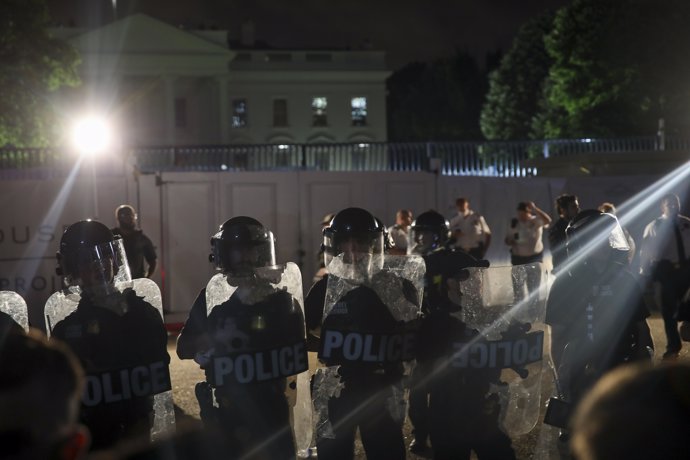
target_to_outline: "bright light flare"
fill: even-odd
[[[76,150],[82,155],[97,155],[103,152],[109,148],[112,142],[112,131],[110,125],[104,118],[96,116],[90,116],[79,120],[74,124],[72,132],[72,143]]]

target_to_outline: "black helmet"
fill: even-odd
[[[255,268],[275,265],[274,235],[257,220],[246,216],[238,216],[228,220],[221,225],[218,232],[211,237],[212,254],[208,257],[210,261],[215,263],[216,268],[224,272],[237,276],[247,276],[253,273]]]
[[[343,253],[343,243],[349,240],[354,240],[358,245],[361,251],[373,254],[382,254],[384,251],[384,237],[385,233],[384,228],[374,216],[366,210],[359,208],[346,208],[336,214],[331,222],[330,226],[325,228],[323,232],[324,236],[324,255],[327,266],[331,259],[339,254]]]
[[[100,222],[89,220],[83,220],[70,225],[64,232],[60,242],[59,250],[56,255],[58,266],[56,270],[57,274],[65,277],[66,285],[83,285],[81,277],[84,270],[96,268],[108,272],[102,281],[107,285],[112,284],[114,274],[118,276],[118,280],[129,281],[131,277],[122,241],[120,236],[114,236],[110,229]]]
[[[450,237],[450,227],[448,221],[439,213],[433,210],[430,210],[419,215],[416,220],[412,223],[410,233],[410,240],[408,244],[408,254],[417,254],[422,255],[427,254],[447,244]]]
[[[614,215],[602,212],[595,209],[590,209],[579,212],[566,228],[566,245],[568,256],[573,257],[581,255],[585,257],[595,251],[610,251],[611,256],[625,258],[630,248],[626,237],[617,219]]]

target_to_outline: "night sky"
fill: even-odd
[[[358,49],[369,43],[373,49],[386,50],[388,59],[388,68],[395,70],[410,62],[431,60],[452,55],[456,48],[471,53],[483,63],[484,54],[499,49],[506,50],[520,25],[528,19],[567,4],[568,0],[342,0],[138,0],[118,0],[118,15],[123,16],[130,12],[142,12],[176,25],[196,28],[202,25],[230,30],[232,38],[239,38],[240,25],[247,20],[254,21],[257,38],[276,48],[347,48]],[[113,20],[111,0],[47,0],[53,20],[65,24],[72,21],[78,26],[91,26]]]

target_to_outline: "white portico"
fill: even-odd
[[[80,53],[82,61],[79,71],[83,82],[79,88],[60,91],[55,102],[59,109],[69,117],[88,111],[107,113],[115,122],[123,144],[128,146],[290,143],[323,142],[369,142],[386,140],[385,79],[391,74],[385,68],[384,52],[371,51],[328,51],[260,50],[251,46],[235,51],[229,50],[227,31],[202,30],[194,31],[178,28],[143,14],[134,14],[96,29],[58,28],[51,31],[55,36],[68,40]]]

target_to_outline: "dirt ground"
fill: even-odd
[[[194,392],[194,385],[204,379],[204,374],[193,361],[189,360],[180,361],[177,357],[175,351],[175,337],[171,336],[169,343],[169,350],[171,357],[171,364],[170,369],[173,388],[173,395],[178,423],[199,423],[199,410]],[[557,447],[553,442],[554,430],[542,424],[541,420],[530,432],[513,440],[513,446],[516,451],[518,460],[537,459],[556,459],[561,457],[554,451]],[[660,361],[665,345],[665,335],[663,329],[663,323],[658,312],[655,312],[648,321],[653,335],[655,346],[655,362]],[[552,391],[552,379],[545,373],[542,385],[543,389],[542,394],[541,417],[543,417],[545,403]],[[404,428],[406,446],[412,441],[410,422],[407,419]],[[366,457],[359,441],[356,447],[356,459],[366,459]],[[685,346],[681,352],[680,359],[690,361],[689,347]],[[419,456],[409,453],[408,459],[413,460],[431,458],[431,454],[423,456]],[[316,356],[310,353],[310,369],[316,368]]]

